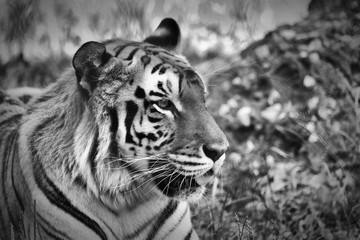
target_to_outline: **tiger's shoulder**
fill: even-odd
[[[22,118],[25,114],[31,101],[32,101],[38,97],[43,93],[42,89],[30,87],[21,87],[5,90],[0,89],[0,133],[4,133],[10,130],[18,128]]]
[[[25,112],[25,105],[21,100],[14,97],[9,94],[5,91],[4,90],[0,90],[0,133],[17,123],[18,121]]]
[[[23,103],[24,104],[28,104],[33,99],[41,95],[44,91],[43,89],[32,87],[17,87],[19,88],[14,88],[6,90],[4,94],[17,101],[19,101]]]

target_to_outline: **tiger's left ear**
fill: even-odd
[[[82,45],[79,49],[75,54],[72,61],[75,71],[78,83],[81,88],[86,90],[90,95],[96,87],[100,76],[103,71],[105,66],[109,63],[111,59],[116,59],[111,55],[106,50],[105,44],[99,42],[95,42],[91,41],[93,42],[88,42]]]
[[[161,22],[157,28],[152,34],[143,41],[160,47],[161,47],[168,51],[179,53],[181,52],[181,34],[180,29],[177,23],[174,19],[170,18],[166,18],[161,21]]]

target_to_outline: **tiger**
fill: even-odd
[[[0,193],[0,239],[47,239],[136,240],[165,239],[180,240],[199,239],[191,221],[190,204],[201,201],[225,161],[225,153],[229,145],[227,138],[205,107],[206,89],[202,78],[181,53],[181,34],[179,25],[174,19],[164,18],[156,30],[141,42],[118,38],[101,42],[93,41],[84,43],[73,56],[72,65],[53,83],[24,103],[5,93],[0,96],[0,145],[1,151],[0,172],[1,176]]]

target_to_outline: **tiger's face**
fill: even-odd
[[[111,133],[108,155],[98,160],[103,165],[111,168],[111,180],[106,180],[108,184],[113,185],[117,182],[124,182],[124,169],[129,180],[137,186],[147,183],[152,185],[166,196],[190,200],[197,199],[202,196],[206,188],[223,163],[228,145],[227,139],[205,107],[205,88],[202,79],[183,57],[166,50],[173,50],[177,46],[162,46],[156,43],[163,37],[171,38],[167,43],[174,38],[178,39],[180,34],[177,24],[172,20],[166,19],[160,25],[154,37],[150,37],[143,43],[125,43],[121,40],[108,41],[106,44],[94,43],[85,44],[76,54],[73,63],[77,73],[80,85],[88,92],[90,105],[98,112],[105,112],[97,117],[99,124],[106,119]],[[82,65],[85,61],[90,61],[90,67]],[[104,174],[99,173],[99,179],[105,179]],[[79,75],[87,76],[88,80],[84,80]]]
[[[167,53],[158,53],[159,49],[150,45],[130,47],[123,50],[119,56],[123,61],[130,54],[136,52],[128,66],[139,70],[128,84],[128,89],[131,94],[126,98],[125,103],[120,103],[122,110],[125,114],[119,118],[119,145],[123,154],[138,159],[149,156],[155,156],[145,161],[134,161],[132,166],[145,172],[149,171],[157,186],[166,196],[185,196],[202,193],[204,186],[214,175],[215,163],[219,164],[227,146],[227,139],[205,108],[204,85],[199,75],[183,60],[174,56],[169,60],[165,57]],[[144,66],[144,62],[148,64],[144,71],[140,71]]]

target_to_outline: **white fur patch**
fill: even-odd
[[[188,205],[186,202],[179,202],[178,206],[174,213],[167,219],[166,220],[162,228],[160,229],[155,237],[155,239],[185,239],[185,237],[191,228],[192,228],[191,221],[189,221],[190,217],[190,213]],[[176,230],[174,232],[173,226],[177,226]],[[182,220],[179,222],[180,218]]]
[[[90,114],[87,109],[83,114],[83,117],[75,133],[74,138],[74,145],[75,157],[77,162],[79,166],[79,169],[82,175],[85,179],[89,187],[93,192],[96,196],[98,193],[98,189],[94,179],[91,172],[91,168],[88,161],[91,149],[94,139],[94,135],[92,127],[88,125],[89,121],[86,115]]]
[[[169,119],[174,120],[174,116],[171,112],[170,110],[165,110],[161,108],[156,105],[154,105],[155,109],[159,112],[167,116]]]
[[[159,82],[163,83],[164,88],[167,88],[166,84],[167,80],[171,82],[171,93],[169,93],[168,99],[172,101],[178,111],[180,112],[184,109],[183,108],[179,99],[179,76],[168,70],[165,74],[160,75],[156,72],[152,74],[151,72],[152,68],[148,68],[144,73],[143,82],[141,86],[145,91],[148,96],[151,91],[158,91],[158,89],[157,85]],[[162,99],[162,97],[154,96],[152,96],[153,100],[157,101]],[[153,64],[157,64],[161,62],[159,61],[155,61],[155,59]]]

